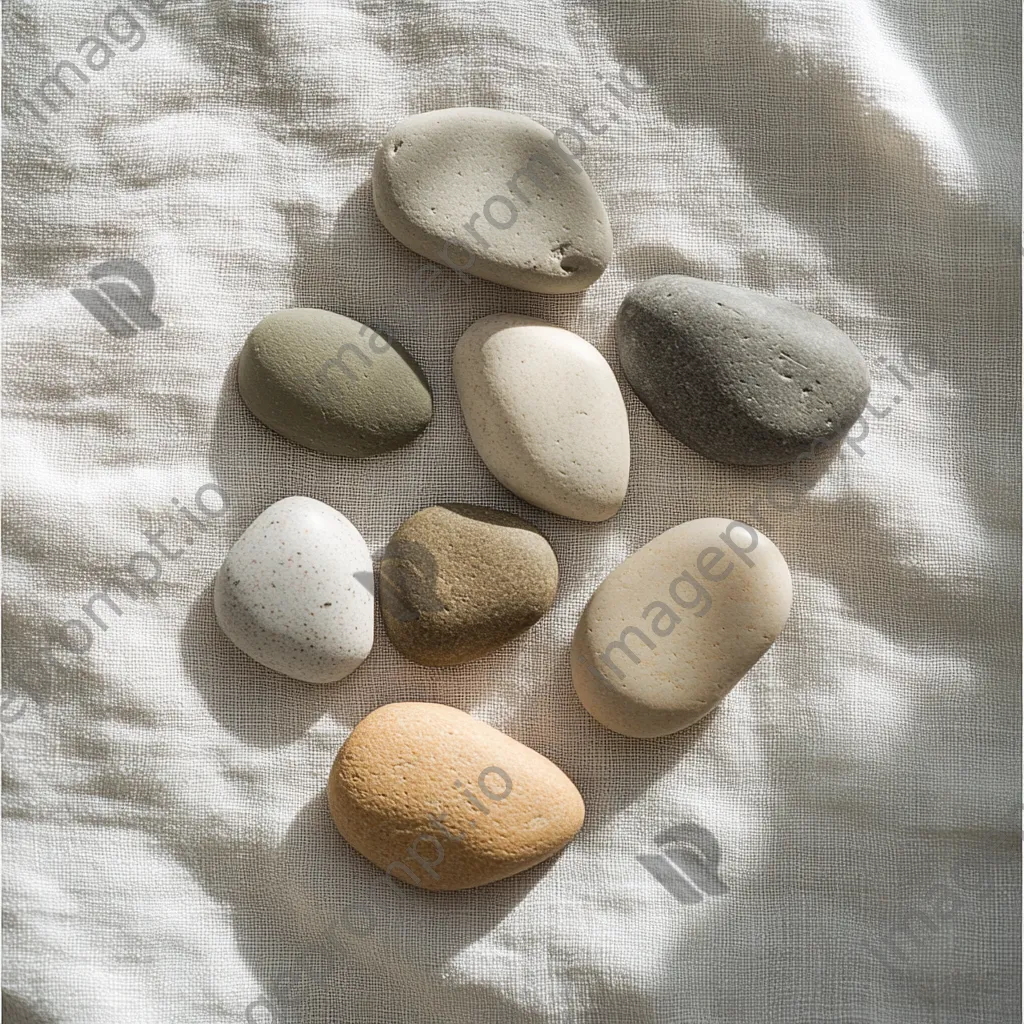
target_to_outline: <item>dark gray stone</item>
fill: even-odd
[[[666,275],[646,280],[628,292],[617,314],[616,333],[621,366],[629,383],[665,429],[700,454],[723,463],[755,465],[783,464],[840,441],[863,412],[871,388],[866,360],[846,334],[826,319],[774,296],[686,276]]]

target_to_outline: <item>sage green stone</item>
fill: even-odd
[[[432,416],[432,398],[427,380],[413,358],[396,342],[387,340],[356,320],[323,309],[293,308],[268,315],[250,332],[237,364],[240,396],[255,416],[269,428],[305,448],[332,455],[362,459],[396,449],[412,441],[425,429]]]

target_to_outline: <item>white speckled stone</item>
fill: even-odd
[[[214,593],[215,615],[225,634],[244,652],[265,666],[297,680],[319,684],[337,681],[354,671],[369,654],[373,641],[373,606],[371,558],[364,539],[346,517],[332,507],[309,497],[293,496],[278,501],[263,511],[234,543],[216,577]]]
[[[612,239],[608,216],[585,170],[551,131],[526,116],[485,108],[454,108],[418,114],[404,119],[385,136],[377,151],[372,179],[374,204],[380,221],[404,245],[429,259],[500,284],[541,293],[569,293],[584,290],[600,276],[612,257]]]
[[[488,469],[508,489],[539,508],[582,521],[603,521],[614,515],[622,505],[628,484],[630,449],[627,414],[615,376],[599,351],[576,334],[533,318],[509,313],[485,317],[470,325],[457,344],[453,359],[453,370],[461,407],[471,438]]]
[[[572,642],[572,672],[575,689],[586,709],[607,728],[631,737],[666,736],[696,722],[716,706],[769,648],[787,621],[792,600],[791,577],[784,557],[768,538],[744,524],[721,518],[706,518],[678,525],[652,540],[613,570],[598,587],[583,612]]]

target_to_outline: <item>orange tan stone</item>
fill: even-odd
[[[358,851],[396,880],[431,890],[459,890],[487,884],[531,868],[559,852],[583,826],[583,798],[568,777],[546,757],[460,710],[436,703],[403,702],[380,707],[359,722],[337,754],[329,776],[328,799],[331,815],[341,835]]]

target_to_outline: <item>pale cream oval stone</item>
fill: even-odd
[[[489,471],[508,489],[536,507],[581,521],[603,521],[616,514],[624,499],[629,479],[630,447],[628,420],[622,395],[612,370],[598,350],[576,334],[532,317],[499,313],[474,322],[459,339],[453,356],[453,372],[463,414],[472,440]]]
[[[330,812],[338,831],[357,851],[386,872],[389,879],[432,890],[459,890],[487,884],[533,867],[561,850],[581,828],[584,817],[583,799],[569,778],[544,756],[458,709],[435,703],[405,702],[386,705],[370,713],[355,726],[333,762],[327,787]]]
[[[772,541],[748,525],[722,518],[706,518],[683,523],[659,535],[616,567],[599,586],[584,609],[574,635],[571,652],[574,688],[587,711],[609,729],[635,738],[667,735],[692,725],[718,705],[775,641],[788,618],[793,595],[787,562]]]

